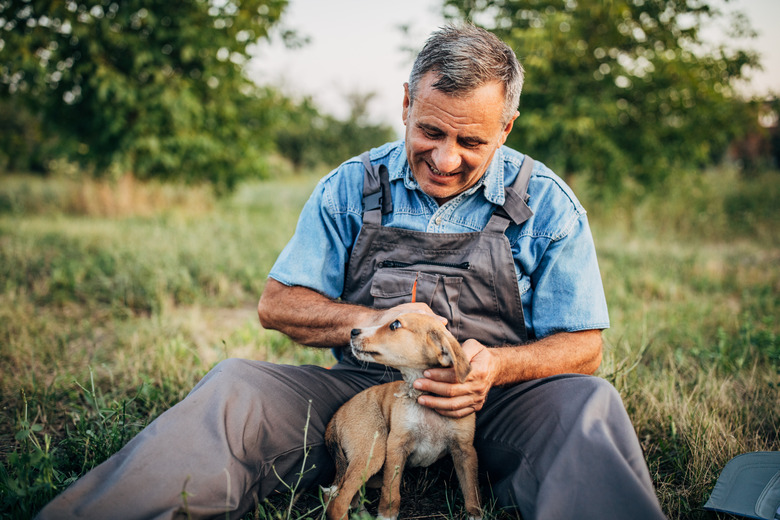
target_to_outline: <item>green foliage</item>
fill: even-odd
[[[262,174],[262,153],[269,138],[258,131],[269,92],[255,87],[242,75],[241,66],[248,59],[251,46],[266,35],[286,7],[286,0],[156,2],[151,0],[79,2],[1,0],[0,11],[0,96],[29,107],[32,113],[38,115],[48,135],[58,135],[60,152],[95,167],[99,173],[107,170],[130,171],[139,177],[207,179],[220,186],[232,187],[239,178]]]
[[[446,0],[445,11],[450,17],[470,19],[493,31],[514,49],[526,69],[526,83],[520,103],[520,114],[507,143],[542,159],[552,168],[567,176],[584,173],[602,186],[615,188],[629,181],[652,186],[682,167],[699,167],[719,161],[733,137],[758,126],[756,108],[737,99],[733,85],[758,63],[753,52],[704,44],[701,33],[711,22],[730,23],[736,37],[751,34],[744,19],[724,20],[725,16],[706,1],[668,0]]]
[[[24,518],[32,518],[39,509],[82,474],[104,461],[119,449],[145,426],[146,422],[138,419],[146,416],[134,401],[147,389],[143,385],[135,398],[109,402],[95,387],[94,380],[90,373],[90,390],[77,383],[82,392],[81,399],[86,402],[86,406],[79,406],[71,412],[73,429],[68,428],[68,436],[53,450],[51,434],[41,434],[44,425],[29,418],[28,411],[28,400],[22,392],[23,408],[17,422],[15,438],[17,447],[0,466],[0,518],[18,520]]]
[[[65,453],[63,463],[70,456],[68,471],[75,474],[82,474],[106,460],[123,446],[146,425],[143,414],[135,402],[142,394],[146,388],[143,384],[134,398],[109,401],[96,387],[92,371],[90,371],[90,388],[77,384],[82,393],[82,398],[86,403],[85,407],[72,413],[73,427],[60,447]]]
[[[366,116],[367,106],[374,94],[361,95],[353,94],[348,97],[351,107],[349,118],[345,120],[339,120],[332,116],[321,114],[309,99],[305,99],[295,110],[291,110],[280,124],[276,139],[279,152],[292,161],[295,166],[308,168],[322,164],[334,167],[350,157],[394,139],[394,133],[390,126],[381,124],[375,125],[369,123]]]
[[[23,409],[18,419],[15,440],[18,444],[18,448],[8,455],[6,463],[0,465],[0,518],[9,519],[31,518],[36,511],[55,496],[60,489],[56,482],[62,476],[55,468],[55,458],[51,448],[51,436],[46,434],[42,444],[38,436],[42,429],[42,425],[31,421],[28,414],[28,405],[26,397],[22,392]]]
[[[19,106],[8,100],[0,99],[0,170],[25,171],[43,172],[45,170],[44,157],[55,153],[56,147],[56,140],[45,136],[41,120],[24,107]]]

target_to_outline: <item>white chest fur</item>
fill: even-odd
[[[410,437],[411,452],[407,460],[407,465],[427,467],[447,453],[452,429],[447,424],[450,420],[429,409],[411,402],[407,407],[404,416]]]

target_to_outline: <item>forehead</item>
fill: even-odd
[[[499,132],[503,129],[502,120],[504,105],[504,86],[498,82],[490,82],[464,94],[455,96],[438,90],[433,87],[436,77],[434,73],[429,73],[420,81],[411,108],[410,116],[416,125],[435,128],[443,132],[464,135],[485,136]]]

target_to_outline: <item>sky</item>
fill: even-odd
[[[320,108],[338,117],[346,117],[348,108],[344,93],[376,93],[368,108],[373,121],[390,124],[401,135],[403,130],[401,111],[403,84],[407,79],[413,57],[407,49],[419,50],[430,32],[444,23],[439,11],[442,0],[291,0],[281,22],[281,27],[293,29],[310,41],[300,49],[286,49],[278,35],[273,35],[271,44],[261,44],[249,66],[249,75],[259,83],[280,86],[287,95],[312,97]],[[752,82],[744,88],[751,94],[763,94],[771,91],[780,92],[780,0],[733,0],[724,8],[744,12],[758,36],[748,44],[759,52],[764,70],[753,73]],[[398,28],[402,25],[409,27],[405,34]]]

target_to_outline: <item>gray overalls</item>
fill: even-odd
[[[289,366],[235,358],[221,362],[205,376],[186,398],[164,413],[111,458],[84,476],[45,508],[39,518],[139,519],[202,518],[239,518],[274,491],[286,491],[279,478],[291,483],[300,479],[299,489],[316,484],[329,484],[334,471],[323,440],[325,425],[341,404],[364,388],[398,378],[398,374],[379,365],[358,363],[348,354],[330,370],[313,366]],[[480,470],[489,480],[484,501],[518,509],[524,519],[663,519],[636,435],[616,390],[600,377],[563,375],[491,390],[484,407],[477,415],[476,445]],[[343,300],[382,308],[410,301],[415,277],[418,281],[417,298],[448,319],[451,329],[460,340],[473,337],[490,346],[524,343],[527,339],[511,252],[504,231],[512,219],[519,223],[531,214],[524,200],[530,170],[527,166],[507,193],[507,204],[496,212],[483,232],[439,235],[382,227],[381,212],[391,211],[392,201],[380,195],[387,176],[372,166],[366,172],[364,225],[351,253]]]
[[[488,346],[514,345],[524,343],[528,340],[510,244],[504,232],[513,220],[508,211],[496,211],[482,232],[446,234],[436,234],[382,226],[381,215],[392,212],[387,167],[373,167],[365,154],[361,157],[366,165],[363,224],[351,253],[347,270],[343,300],[378,308],[387,308],[411,301],[412,287],[417,280],[416,301],[427,303],[437,314],[447,318],[450,331],[461,341],[475,339]],[[519,225],[533,214],[526,204],[526,193],[534,162],[527,156],[514,184],[506,188],[506,199],[519,205],[510,210]]]

